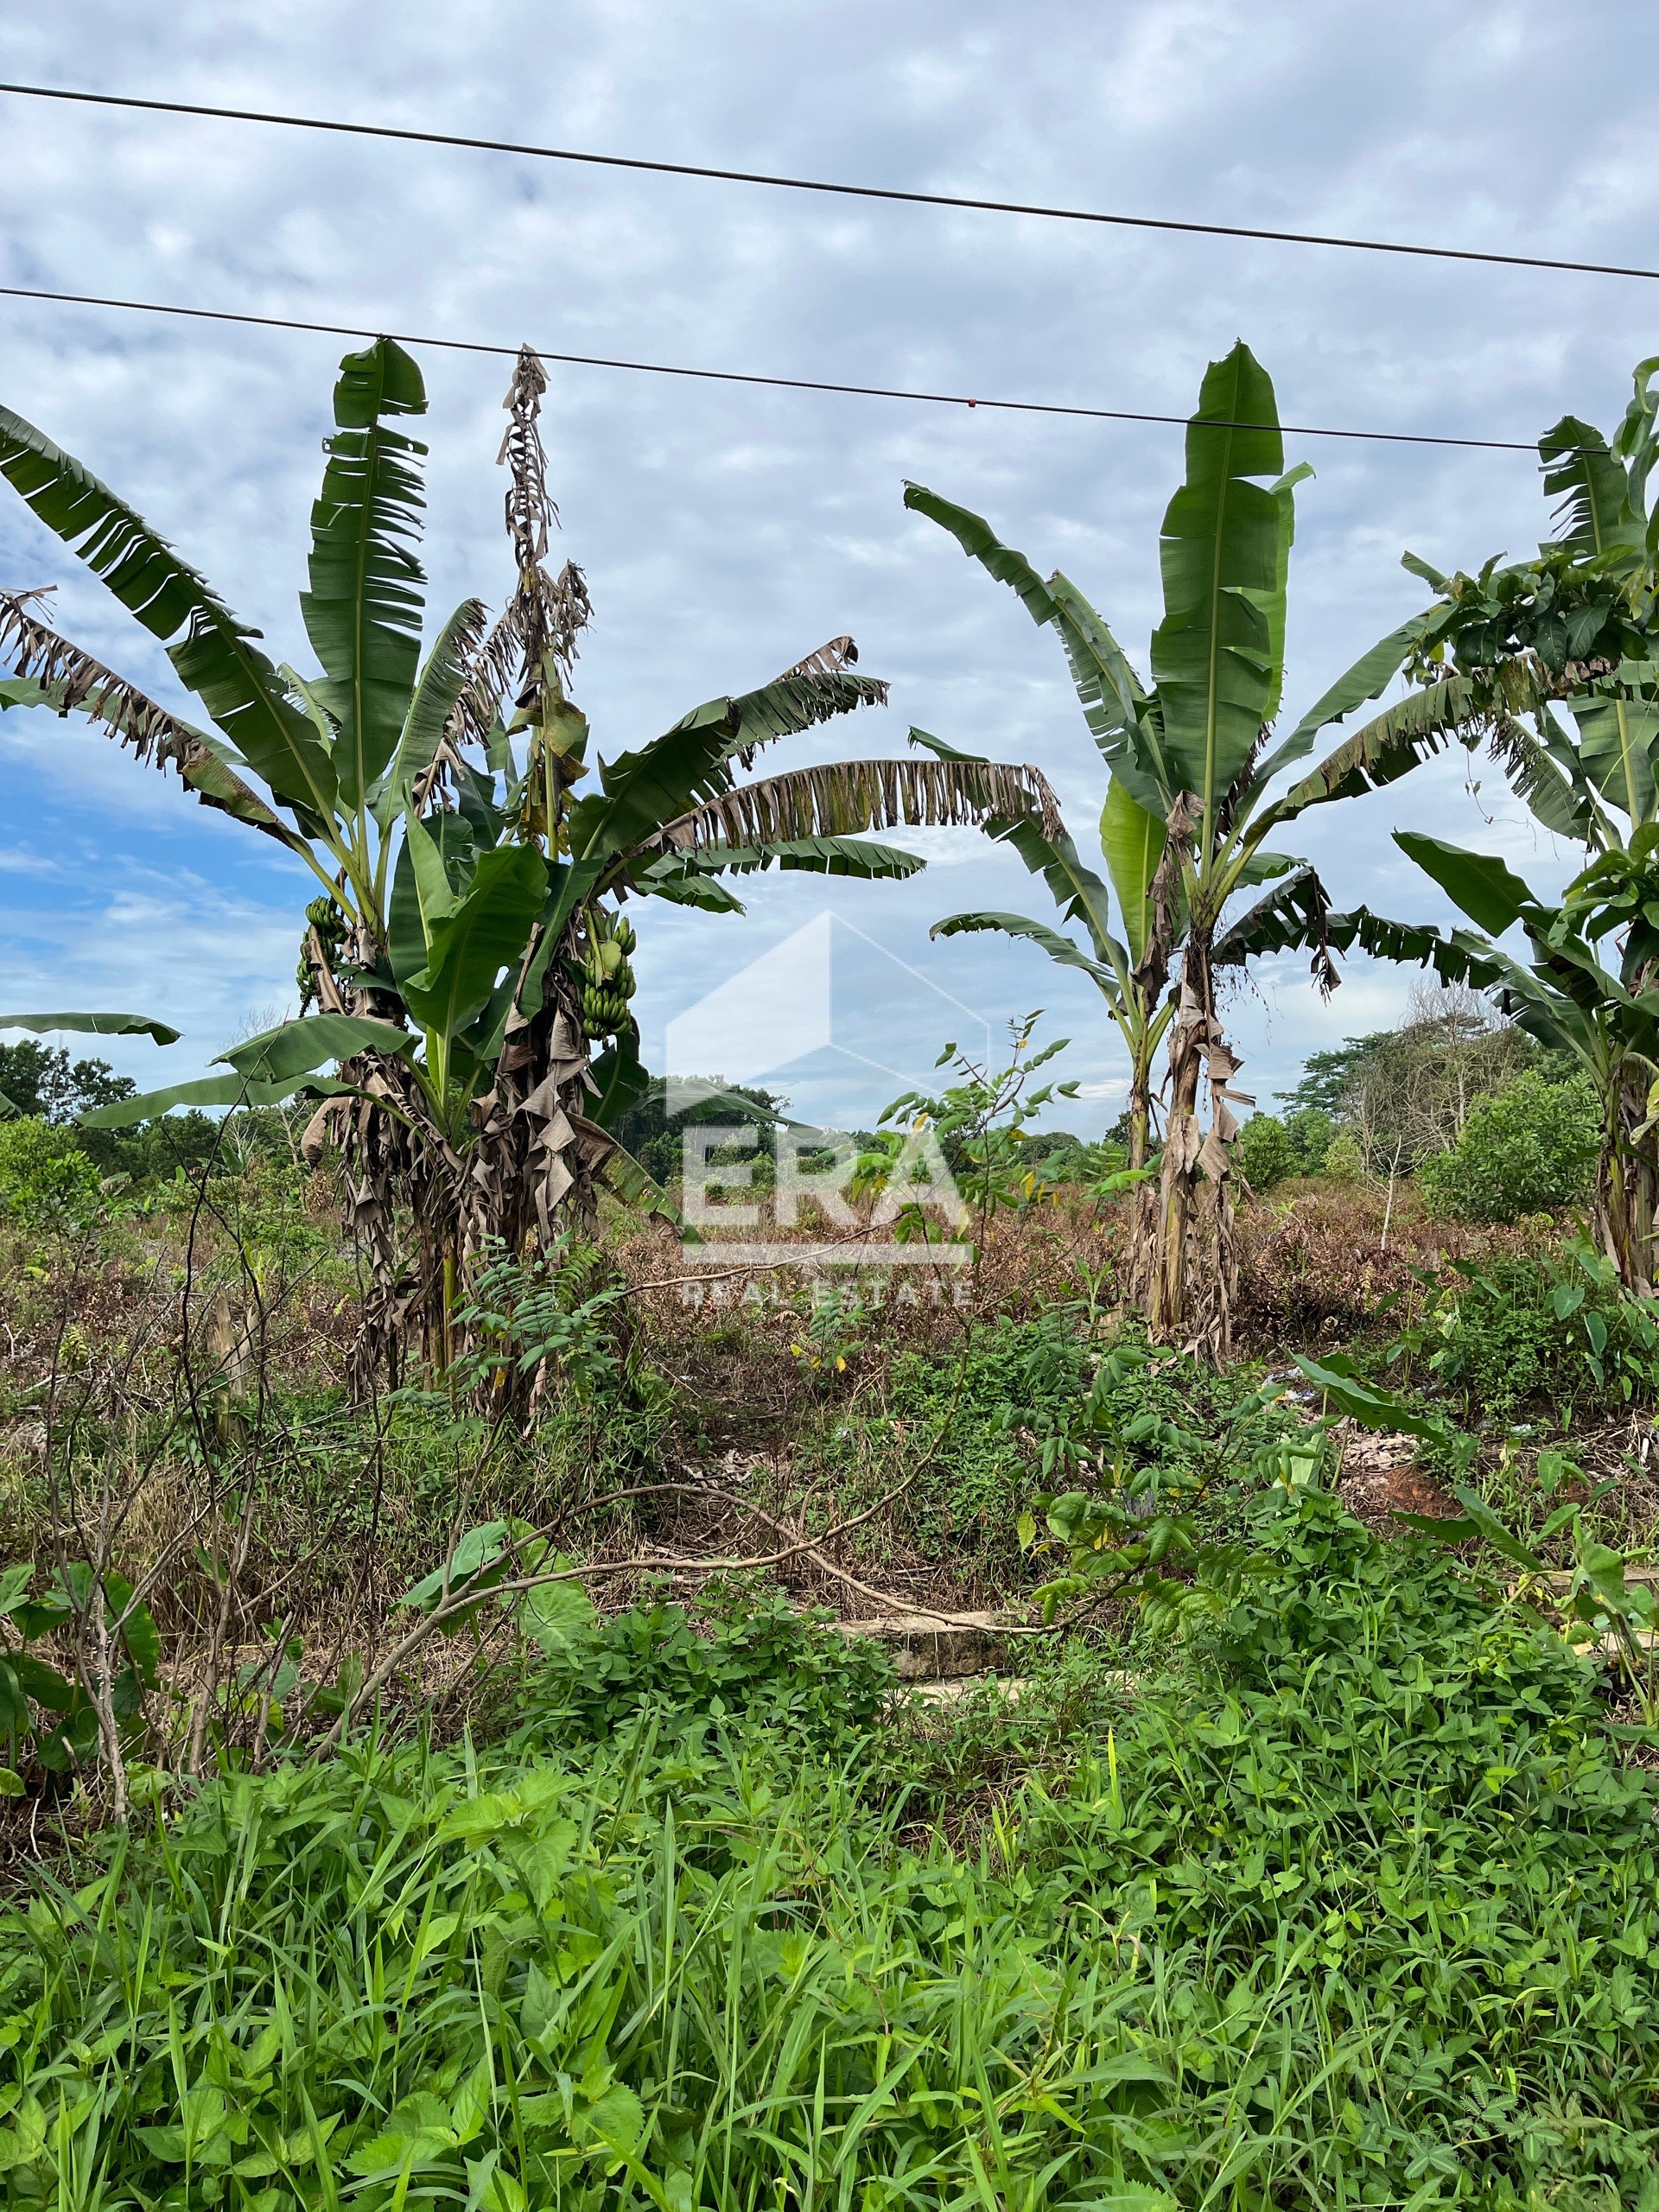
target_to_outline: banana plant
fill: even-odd
[[[1185,437],[1186,476],[1166,511],[1160,543],[1165,613],[1151,642],[1150,685],[1142,681],[1098,611],[1063,573],[1044,580],[981,518],[915,483],[906,486],[906,505],[937,521],[1060,638],[1088,725],[1111,776],[1103,821],[1142,857],[1128,864],[1118,894],[1126,916],[1139,907],[1150,936],[1179,955],[1179,998],[1167,1022],[1168,1091],[1154,1248],[1146,1255],[1147,1303],[1154,1331],[1224,1355],[1230,1342],[1233,1278],[1230,1161],[1237,1062],[1216,1012],[1217,946],[1230,902],[1245,887],[1278,879],[1264,903],[1269,912],[1324,912],[1331,904],[1312,868],[1268,849],[1268,837],[1311,807],[1389,785],[1455,736],[1472,745],[1495,719],[1490,696],[1459,678],[1414,693],[1365,723],[1310,772],[1282,783],[1328,729],[1381,694],[1408,663],[1423,632],[1418,617],[1382,639],[1332,683],[1281,741],[1271,741],[1283,690],[1288,569],[1294,531],[1294,492],[1306,466],[1287,470],[1272,381],[1243,342],[1208,369]],[[1337,979],[1326,948],[1315,936],[1314,973],[1327,989]],[[1200,1127],[1198,1085],[1208,1076],[1211,1109],[1209,1129]],[[1160,832],[1165,852],[1150,863]]]
[[[455,1281],[478,1253],[591,1217],[597,1173],[639,1192],[646,1179],[616,1159],[606,1127],[642,1089],[621,901],[653,896],[713,911],[742,911],[722,877],[772,867],[880,878],[912,874],[920,861],[859,834],[899,823],[961,823],[1053,804],[1034,771],[906,760],[834,763],[742,783],[759,748],[886,697],[886,684],[856,673],[853,641],[839,638],[753,691],[706,702],[650,742],[597,766],[596,790],[574,795],[588,770],[587,720],[568,696],[577,639],[590,609],[579,569],[549,575],[544,559],[554,515],[537,424],[543,372],[526,349],[507,397],[508,525],[518,575],[512,600],[493,625],[481,600],[465,599],[423,649],[423,580],[418,559],[424,447],[402,427],[428,404],[417,364],[390,339],[342,360],[301,611],[318,673],[273,664],[253,629],[124,501],[33,424],[0,407],[0,473],[156,638],[212,727],[188,723],[45,624],[36,594],[0,593],[0,708],[30,704],[85,715],[208,804],[283,844],[322,887],[308,911],[302,965],[316,1009],[227,1052],[228,1073],[103,1109],[99,1121],[308,1092],[325,1101],[307,1136],[314,1152],[332,1128],[349,1160],[354,1229],[372,1262],[365,1344],[378,1355],[416,1314],[429,1351],[444,1344]],[[405,1294],[395,1224],[399,1207],[412,1214],[420,1243],[417,1295]]]
[[[1659,1119],[1659,824],[1636,827],[1627,845],[1599,855],[1568,885],[1559,905],[1547,904],[1497,857],[1470,852],[1418,832],[1395,832],[1395,842],[1476,926],[1448,931],[1376,917],[1364,909],[1325,917],[1326,935],[1343,950],[1355,942],[1376,957],[1432,966],[1443,982],[1463,982],[1491,993],[1501,1009],[1546,1046],[1572,1055],[1592,1084],[1602,1122],[1594,1202],[1594,1236],[1627,1291],[1649,1297],[1659,1281],[1659,1184],[1654,1135]],[[1527,941],[1529,958],[1518,959],[1496,941],[1518,925]],[[1256,949],[1270,949],[1270,925]]]
[[[1136,804],[1121,783],[1111,781],[1102,810],[1099,831],[1100,853],[1119,903],[1122,938],[1115,934],[1108,884],[1084,862],[1063,823],[1052,831],[1029,814],[986,823],[987,832],[1008,845],[1051,893],[1063,922],[1081,927],[1089,950],[1046,922],[1005,911],[972,911],[948,916],[932,926],[936,938],[990,931],[1032,943],[1058,964],[1085,974],[1096,988],[1129,1058],[1128,1169],[1136,1173],[1147,1165],[1152,1141],[1152,1072],[1154,1057],[1174,1010],[1165,996],[1173,938],[1180,927],[1174,886],[1158,878],[1166,844],[1163,823]],[[950,760],[969,759],[924,730],[912,728],[911,742]]]
[[[1648,486],[1659,450],[1659,356],[1637,365],[1631,402],[1612,439],[1575,416],[1565,416],[1538,440],[1545,493],[1558,499],[1554,531],[1533,559],[1505,565],[1495,556],[1475,575],[1445,575],[1411,552],[1404,563],[1439,594],[1413,656],[1412,672],[1431,687],[1448,678],[1479,687],[1499,717],[1494,749],[1517,793],[1551,831],[1597,850],[1616,849],[1659,814],[1659,510],[1649,511]]]
[[[1439,594],[1413,658],[1412,671],[1433,692],[1447,681],[1477,688],[1493,709],[1493,749],[1516,793],[1551,832],[1601,855],[1648,849],[1648,834],[1659,821],[1659,515],[1649,491],[1659,449],[1659,356],[1637,364],[1627,411],[1611,437],[1581,418],[1567,415],[1538,440],[1544,492],[1555,501],[1552,532],[1533,558],[1510,564],[1490,558],[1476,575],[1444,575],[1413,553],[1405,563]],[[1604,1244],[1630,1286],[1653,1278],[1651,1217],[1659,1184],[1659,1138],[1648,1106],[1649,1079],[1642,1055],[1615,1056],[1630,1085],[1622,1099],[1604,1098],[1604,1145],[1597,1205]],[[1621,962],[1622,988],[1642,1000],[1659,980],[1659,961],[1635,969]],[[1586,1063],[1596,1073],[1611,1044],[1602,1039]]]

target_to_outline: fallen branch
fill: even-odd
[[[887,1508],[914,1477],[913,1473],[898,1491],[888,1493],[859,1514],[833,1526],[817,1538],[798,1536],[775,1551],[751,1555],[702,1558],[658,1553],[535,1572],[475,1588],[470,1580],[451,1592],[447,1583],[433,1609],[425,1614],[365,1680],[313,1753],[318,1757],[336,1746],[361,1713],[433,1631],[467,1614],[484,1599],[518,1596],[556,1583],[609,1580],[636,1572],[666,1569],[702,1574],[747,1571],[779,1565],[842,1535]],[[719,1497],[742,1512],[750,1513],[781,1534],[791,1533],[747,1502],[702,1484],[662,1484],[618,1495],[639,1495],[645,1490]],[[534,1529],[505,1545],[491,1565],[520,1554],[531,1543],[550,1541],[550,1529]]]

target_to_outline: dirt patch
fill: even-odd
[[[1397,1535],[1402,1531],[1395,1516],[1404,1512],[1440,1519],[1455,1518],[1462,1510],[1441,1480],[1418,1465],[1416,1440],[1401,1433],[1349,1430],[1341,1423],[1337,1430],[1342,1453],[1338,1490],[1344,1504],[1354,1516],[1381,1534]]]

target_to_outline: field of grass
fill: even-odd
[[[351,1281],[321,1198],[275,1178],[225,1194],[225,1226],[205,1231],[182,1354],[179,1230],[162,1217],[15,1248],[3,1379],[6,1541],[37,1602],[73,1529],[106,1537],[154,1631],[120,1719],[130,1813],[116,1824],[95,1744],[54,1764],[47,1711],[14,1744],[0,1910],[0,2192],[15,2206],[284,2208],[822,2208],[822,2212],[1481,2206],[1659,2209],[1659,1779],[1640,1681],[1569,1642],[1501,1548],[1364,1525],[1344,1504],[1343,1441],[1270,1382],[1288,1351],[1351,1347],[1363,1371],[1435,1411],[1418,1479],[1468,1489],[1564,1569],[1603,1539],[1632,1561],[1649,1538],[1643,1397],[1595,1385],[1547,1293],[1555,1247],[1505,1232],[1480,1247],[1410,1220],[1389,1253],[1365,1194],[1294,1191],[1246,1217],[1244,1301],[1255,1339],[1228,1374],[1141,1353],[1099,1290],[1118,1228],[1050,1208],[988,1255],[982,1311],[864,1317],[828,1370],[800,1357],[800,1314],[739,1299],[718,1313],[645,1299],[623,1357],[568,1372],[531,1421],[501,1430],[439,1389],[349,1402],[336,1313]],[[1020,1685],[924,1705],[822,1611],[868,1612],[860,1585],[925,1604],[997,1603],[1036,1625],[1032,1592],[1069,1562],[1022,1547],[1018,1518],[1045,1491],[1122,1500],[1121,1538],[1168,1526],[1162,1611],[1125,1593],[1007,1651]],[[415,1651],[336,1746],[340,1698],[409,1631],[404,1593],[480,1521],[518,1515],[595,1576],[596,1612],[490,1601]],[[1528,1344],[1541,1381],[1482,1432],[1469,1376]],[[241,1325],[255,1281],[263,1335],[239,1376],[218,1294]],[[1440,1282],[1491,1283],[1446,1319]],[[709,1576],[690,1563],[766,1554],[772,1562]],[[1377,1316],[1391,1267],[1419,1294]],[[28,1649],[71,1664],[49,1622]],[[1287,1282],[1323,1311],[1284,1320]],[[607,1262],[647,1277],[626,1241]]]

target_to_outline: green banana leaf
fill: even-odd
[[[1286,950],[1303,950],[1322,945],[1332,952],[1348,952],[1355,944],[1372,957],[1397,963],[1433,966],[1443,982],[1467,982],[1484,989],[1502,982],[1506,966],[1503,956],[1459,932],[1448,938],[1431,925],[1396,921],[1363,906],[1346,912],[1334,912],[1315,869],[1306,866],[1278,883],[1217,938],[1211,960],[1217,968],[1241,965],[1249,959]]]
[[[1164,820],[1138,804],[1121,779],[1112,778],[1100,819],[1100,843],[1122,918],[1124,934],[1133,963],[1138,967],[1145,957],[1152,922],[1149,898],[1152,883],[1167,842]]]
[[[488,612],[480,600],[464,600],[442,626],[416,679],[394,754],[377,797],[377,816],[384,830],[435,758],[448,717],[467,683],[472,660],[486,632]]]
[[[672,904],[714,913],[744,913],[747,911],[743,902],[720,880],[694,869],[665,866],[660,875],[652,868],[629,880],[639,895],[660,898]]]
[[[1656,812],[1655,752],[1659,744],[1659,709],[1624,693],[1573,699],[1568,708],[1579,733],[1580,755],[1585,776],[1608,803],[1638,823],[1653,821]]]
[[[1508,717],[1492,738],[1492,752],[1504,769],[1512,787],[1541,823],[1557,836],[1586,845],[1599,836],[1605,843],[1617,843],[1618,838],[1606,835],[1609,825],[1586,776],[1586,766],[1578,751],[1560,740],[1548,713],[1541,716],[1544,734],[1541,738],[1519,721]]]
[[[729,760],[756,747],[803,732],[861,707],[886,705],[889,685],[883,680],[864,677],[848,667],[817,668],[803,664],[748,693],[738,695],[726,702],[734,724],[727,741],[726,758]],[[846,641],[849,658],[854,653],[849,641]]]
[[[274,1105],[301,1094],[308,1096],[366,1096],[356,1087],[314,1074],[270,1084],[250,1081],[234,1073],[220,1077],[208,1077],[149,1093],[137,1095],[84,1112],[78,1118],[79,1127],[119,1128],[162,1116],[175,1108],[257,1108]]]
[[[1421,833],[1397,830],[1394,835],[1395,843],[1441,887],[1463,912],[1494,938],[1500,937],[1528,912],[1538,912],[1538,903],[1527,885],[1497,856],[1473,853]]]
[[[1103,754],[1143,806],[1161,814],[1165,810],[1162,759],[1157,743],[1155,708],[1104,620],[1078,588],[1058,571],[1045,584],[1024,555],[1000,541],[984,518],[912,482],[906,483],[905,506],[928,516],[955,537],[965,553],[1017,593],[1035,622],[1052,624],[1060,638],[1086,720]]]
[[[1051,581],[1056,609],[1054,622],[1084,716],[1098,749],[1112,773],[1144,809],[1162,817],[1180,783],[1171,769],[1163,741],[1161,703],[1149,696],[1104,620],[1071,582],[1058,572]]]
[[[933,925],[929,935],[935,938],[983,931],[994,931],[1033,942],[1058,963],[1083,971],[1114,1003],[1122,996],[1119,980],[1111,969],[1087,957],[1071,941],[1046,924],[1013,913],[983,911],[954,914]]]
[[[678,1231],[681,1243],[694,1246],[705,1242],[698,1230],[685,1223],[680,1211],[664,1187],[624,1148],[617,1145],[597,1170],[597,1180],[626,1206],[664,1219]]]
[[[1267,754],[1252,780],[1251,794],[1264,789],[1276,773],[1306,756],[1324,728],[1341,721],[1357,707],[1378,696],[1402,668],[1430,616],[1418,615],[1374,645],[1322,694],[1284,740]]]
[[[377,1052],[391,1057],[413,1054],[420,1039],[413,1033],[386,1021],[337,1013],[321,1013],[283,1023],[235,1046],[217,1057],[217,1064],[229,1065],[244,1081],[265,1084],[280,1084],[333,1062],[343,1062],[363,1052]]]
[[[151,633],[165,642],[176,672],[253,771],[281,800],[301,810],[302,829],[332,816],[335,792],[334,768],[308,721],[289,702],[272,663],[252,642],[259,635],[235,615],[203,578],[89,470],[13,410],[0,406],[0,470],[38,517],[77,553]]]
[[[1110,929],[1110,901],[1106,884],[1083,863],[1069,835],[1050,839],[1033,820],[1022,818],[1002,826],[989,824],[992,834],[1013,848],[1031,873],[1042,878],[1065,921],[1080,923],[1087,931],[1096,959],[1127,978],[1131,964],[1126,948],[1116,940]]]
[[[1471,747],[1480,734],[1490,710],[1485,693],[1469,679],[1455,677],[1411,693],[1373,719],[1331,752],[1310,774],[1256,814],[1251,825],[1250,842],[1254,844],[1273,827],[1296,817],[1309,807],[1383,788],[1439,752],[1454,739]]]
[[[1171,775],[1202,801],[1208,818],[1252,756],[1279,677],[1270,657],[1278,590],[1281,504],[1256,478],[1279,479],[1285,467],[1272,381],[1241,340],[1224,360],[1211,365],[1203,382],[1198,409],[1186,431],[1186,475],[1166,511],[1160,547],[1166,614],[1154,634],[1150,664],[1162,715],[1162,741]]]
[[[1037,624],[1052,621],[1056,609],[1051,592],[1024,555],[1001,543],[983,518],[944,499],[918,483],[906,480],[902,501],[906,509],[924,514],[954,536],[967,556],[978,560],[993,577],[1014,588]]]
[[[333,753],[340,806],[349,813],[358,808],[392,758],[404,728],[419,665],[424,577],[409,543],[418,536],[423,498],[418,464],[426,447],[391,428],[386,418],[424,414],[427,404],[421,372],[411,357],[391,339],[381,338],[342,360],[334,391],[335,435],[325,442],[327,466],[311,519],[310,588],[299,600],[307,633],[325,675],[314,691],[339,731]]]
[[[1554,518],[1557,531],[1555,542],[1583,557],[1592,558],[1620,550],[1639,554],[1643,545],[1642,517],[1631,511],[1630,479],[1624,464],[1611,453],[1600,430],[1569,415],[1541,437],[1537,445],[1544,469],[1545,495],[1561,499]]]
[[[392,973],[399,983],[424,969],[429,955],[416,861],[424,863],[433,849],[438,856],[438,874],[448,896],[429,874],[426,895],[436,910],[448,910],[464,892],[478,858],[471,823],[459,813],[442,810],[423,818],[405,816],[405,836],[398,852],[387,910],[388,955]]]
[[[423,1029],[448,1039],[454,1038],[486,1007],[504,968],[514,967],[523,957],[548,895],[548,868],[539,851],[527,844],[504,847],[481,855],[465,894],[430,928],[427,964],[400,985],[405,1005]]]
[[[1306,864],[1281,880],[1217,937],[1211,952],[1213,967],[1243,966],[1249,959],[1287,950],[1300,950],[1331,941],[1329,932],[1332,921],[1328,896],[1314,868]]]
[[[536,946],[525,967],[517,998],[519,1010],[532,1020],[543,1006],[545,972],[569,924],[582,904],[594,893],[607,869],[603,859],[546,861],[545,866],[546,893],[537,925],[538,933]]]
[[[1269,728],[1277,717],[1281,702],[1285,664],[1289,561],[1295,534],[1294,491],[1298,484],[1315,475],[1311,463],[1302,462],[1289,469],[1268,487],[1280,509],[1272,593],[1263,609],[1268,626],[1268,652],[1272,684],[1262,723]]]
[[[38,1033],[61,1032],[101,1035],[149,1035],[158,1046],[176,1042],[181,1033],[155,1018],[124,1013],[60,1013],[0,1015],[0,1030],[22,1029]]]
[[[912,724],[908,730],[906,741],[912,746],[930,752],[941,760],[982,766],[989,765],[989,756],[967,753]]]

